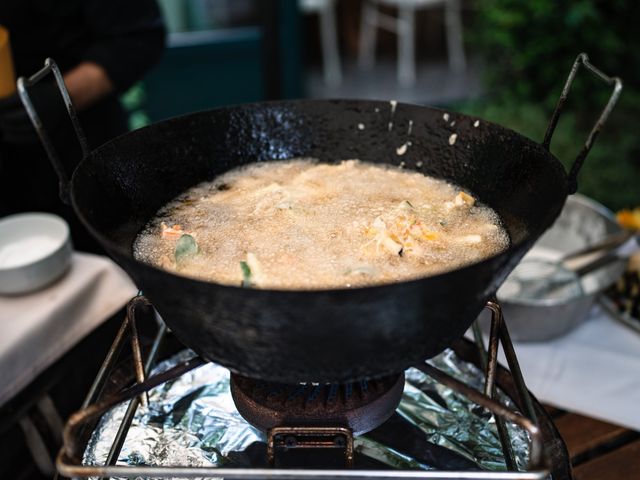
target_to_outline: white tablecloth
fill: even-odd
[[[542,343],[516,343],[515,347],[527,385],[538,399],[556,406],[640,431],[640,334],[610,318],[600,307],[594,307],[587,321],[569,334],[553,341]]]
[[[42,290],[26,295],[11,297],[0,296],[0,406],[11,398],[94,329],[120,309],[137,291],[132,282],[121,269],[106,257],[74,252],[70,270],[59,280]]]

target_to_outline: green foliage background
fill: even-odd
[[[458,108],[509,127],[537,141],[541,141],[551,114],[571,66],[579,51],[588,53],[593,64],[608,74],[621,77],[625,85],[620,100],[587,160],[579,178],[579,190],[614,209],[640,205],[640,24],[640,0],[477,0],[475,19],[469,35],[469,45],[486,63],[486,97]],[[565,165],[570,165],[609,96],[611,89],[582,68],[577,76],[552,144],[552,150]]]

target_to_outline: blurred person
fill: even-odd
[[[119,96],[141,78],[160,59],[165,43],[165,30],[156,0],[0,0],[0,24],[8,29],[16,76],[29,76],[42,68],[47,57],[54,58],[60,69],[91,149],[127,131],[127,115],[119,101]],[[25,211],[46,211],[62,215],[71,225],[72,235],[76,248],[96,251],[97,247],[70,209],[59,200],[57,178],[17,93],[0,100],[0,216]],[[50,74],[28,90],[39,115],[70,175],[81,159],[81,152],[61,97]]]

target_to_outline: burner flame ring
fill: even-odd
[[[366,433],[385,422],[394,412],[400,401],[404,386],[404,373],[397,374],[371,380],[365,380],[343,384],[325,384],[307,383],[291,384],[273,383],[253,379],[232,373],[230,383],[232,396],[237,409],[244,419],[257,428],[265,432],[275,427],[290,426],[340,426],[350,428],[354,435]]]

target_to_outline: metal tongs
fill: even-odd
[[[584,294],[581,279],[588,274],[605,267],[618,260],[629,257],[639,248],[637,235],[630,231],[624,231],[609,236],[601,241],[579,250],[572,252],[554,260],[538,259],[532,259],[523,261],[514,272],[513,280],[519,284],[520,291],[529,298],[536,299],[555,297],[577,297]]]

